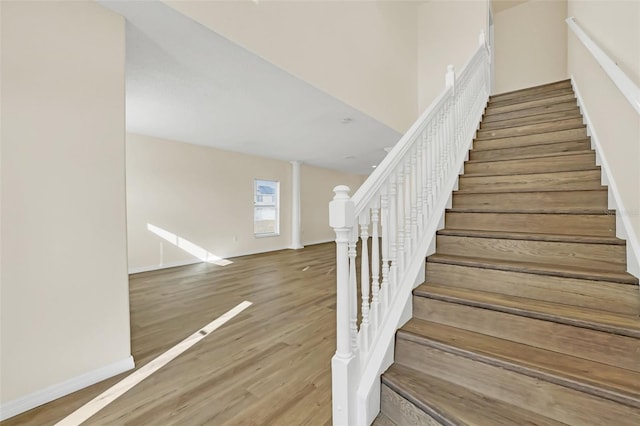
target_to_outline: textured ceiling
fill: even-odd
[[[122,2],[99,1],[103,5],[127,18],[126,118],[128,131],[147,135],[284,160],[299,160],[311,165],[367,175],[386,155],[384,148],[395,144],[401,135],[394,130],[291,75],[159,2],[126,1]]]

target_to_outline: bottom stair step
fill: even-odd
[[[381,402],[382,412],[392,421],[399,425],[483,425],[561,425],[562,423],[494,399],[446,381],[394,363],[382,376],[382,389]]]
[[[640,373],[595,362],[580,358],[474,332],[414,318],[404,325],[398,332],[397,339],[403,339],[459,355],[484,363],[570,388],[633,407],[640,408]]]

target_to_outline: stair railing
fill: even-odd
[[[590,38],[576,22],[574,17],[568,17],[565,21],[572,31],[603,69],[622,94],[628,101],[638,114],[640,114],[640,89],[615,62]]]
[[[572,75],[572,84],[593,146],[597,154],[597,164],[602,167],[603,181],[607,183],[609,191],[609,208],[616,211],[616,236],[627,241],[627,271],[636,277],[640,277],[640,236],[632,222],[633,213],[628,210],[625,200],[636,195],[628,192],[621,194],[620,189],[620,183],[614,174],[609,161],[611,157],[611,150],[619,149],[603,145],[601,140],[598,136],[596,124],[591,120],[585,100],[581,95],[577,82]],[[574,17],[570,17],[565,20],[568,26],[587,51],[593,56],[602,69],[640,117],[640,88],[596,42],[590,38],[576,21]],[[606,99],[607,94],[603,94]]]
[[[393,340],[396,329],[411,317],[411,292],[414,287],[424,281],[425,257],[433,251],[436,231],[442,227],[445,210],[450,200],[488,99],[490,87],[490,55],[482,32],[477,49],[457,77],[451,64],[445,77],[445,88],[394,147],[354,195],[350,199],[348,186],[339,186],[334,189],[335,196],[330,205],[330,224],[336,232],[337,316],[337,349],[332,361],[333,423],[340,426],[369,425],[378,413],[380,404],[380,376],[393,361]]]

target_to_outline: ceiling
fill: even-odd
[[[366,175],[387,155],[384,148],[395,145],[401,135],[394,130],[295,77],[159,2],[127,1],[99,1],[103,5],[127,18],[126,49],[126,109],[127,131],[157,137],[283,160],[298,160],[310,165]]]
[[[491,4],[492,12],[495,14],[519,5],[530,0],[491,0]]]

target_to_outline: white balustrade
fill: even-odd
[[[330,222],[336,233],[337,319],[337,351],[332,361],[333,387],[333,420],[336,425],[368,425],[379,409],[379,376],[390,364],[387,354],[396,329],[400,325],[414,286],[424,280],[424,263],[461,168],[482,116],[489,95],[490,73],[490,56],[481,33],[478,49],[457,76],[452,66],[447,69],[444,90],[406,133],[372,174],[350,199],[346,186],[336,186],[334,199],[330,205]],[[360,265],[359,277],[357,273],[357,260]],[[356,299],[360,287],[360,301]]]

